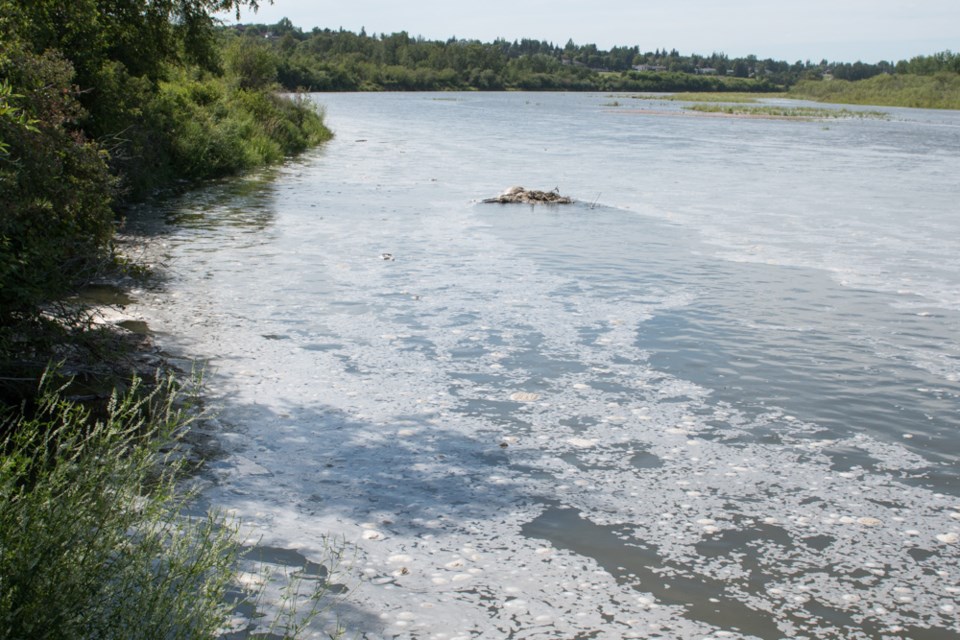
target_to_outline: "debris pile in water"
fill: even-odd
[[[559,194],[558,189],[551,191],[528,190],[519,186],[515,186],[506,190],[496,197],[483,200],[482,203],[498,203],[503,204],[512,203],[535,204],[541,203],[550,204],[569,204],[573,202],[571,198]]]

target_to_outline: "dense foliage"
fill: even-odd
[[[0,349],[16,337],[9,334],[14,318],[31,318],[35,309],[46,300],[65,293],[72,280],[89,277],[102,264],[113,229],[113,213],[110,206],[114,180],[108,169],[103,150],[74,126],[84,113],[70,84],[73,74],[72,65],[54,49],[38,55],[21,51],[8,52],[0,62],[0,68],[10,89],[4,99],[10,112],[18,117],[0,118],[0,140],[4,141],[0,161],[0,331]]]
[[[900,74],[933,75],[945,72],[960,73],[960,53],[954,53],[948,50],[928,56],[917,56],[907,61],[901,61],[896,64],[896,72]]]
[[[251,48],[241,43],[223,52],[212,12],[257,6],[255,0],[0,0],[0,377],[42,371],[52,353],[41,337],[49,337],[56,318],[50,302],[94,278],[111,264],[111,244],[120,205],[170,185],[224,175],[276,161],[329,137],[320,115],[306,101],[285,99],[276,94],[276,72],[247,63]]]

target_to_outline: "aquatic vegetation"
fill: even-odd
[[[758,101],[758,95],[756,94],[737,92],[728,92],[719,94],[715,93],[693,92],[683,92],[669,95],[666,99],[674,101],[691,102],[712,102],[735,103],[753,103]],[[781,94],[764,94],[764,97],[775,97]]]
[[[846,109],[835,109],[800,106],[755,105],[694,104],[684,108],[696,112],[748,117],[769,118],[800,119],[812,120],[819,119],[850,118],[873,118],[884,119],[888,117],[886,113],[878,111],[857,111]]]

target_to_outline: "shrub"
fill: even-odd
[[[123,396],[114,395],[101,419],[93,420],[89,409],[67,400],[48,375],[35,410],[4,420],[3,456],[0,460],[0,636],[12,638],[142,639],[169,638],[198,639],[215,637],[227,616],[225,596],[240,549],[231,530],[216,518],[191,519],[179,514],[184,500],[174,489],[178,465],[164,459],[162,449],[185,423],[183,413],[176,408],[170,382],[146,393],[138,382]]]
[[[190,516],[185,513],[192,494],[177,491],[187,465],[176,447],[191,419],[172,378],[148,387],[136,379],[125,394],[114,394],[100,413],[66,397],[67,384],[58,384],[49,372],[42,380],[37,402],[16,414],[7,413],[0,420],[0,638],[95,640],[200,640],[217,638],[224,632],[237,607],[255,608],[265,592],[239,585],[237,573],[246,550],[235,528],[218,515]],[[272,638],[293,639],[330,605],[325,595],[341,593],[340,586],[329,584],[342,550],[332,549],[327,552],[334,565],[311,585],[281,579],[280,598],[286,608],[263,623]],[[334,622],[330,637],[340,637],[339,625]]]
[[[133,77],[122,63],[107,61],[95,70],[96,85],[87,92],[97,95],[95,114],[85,110],[79,102],[72,63],[55,51],[32,54],[16,39],[0,42],[0,185],[0,370],[8,373],[29,360],[41,368],[50,359],[51,303],[98,277],[113,264],[111,241],[117,219],[113,209],[120,201],[141,199],[180,180],[193,182],[232,174],[280,160],[330,137],[319,112],[307,100],[283,98],[265,89],[237,89],[225,79],[200,70],[170,67],[167,80],[156,85],[144,77]],[[94,130],[99,137],[94,141],[86,134]],[[78,318],[59,318],[69,324]]]
[[[36,318],[42,305],[88,280],[109,261],[114,216],[110,206],[114,182],[107,165],[105,151],[74,128],[85,113],[76,100],[71,63],[52,51],[39,56],[16,50],[7,50],[0,60],[0,71],[17,93],[7,97],[30,124],[16,118],[0,118],[0,136],[4,149],[0,157],[0,329],[0,359],[23,321]]]
[[[191,180],[199,180],[232,174],[258,166],[279,162],[286,156],[302,151],[330,137],[330,131],[323,125],[322,115],[304,99],[283,97],[268,91],[231,88],[226,80],[209,77],[202,80],[194,80],[182,76],[161,84],[158,96],[149,115],[166,134],[169,163],[176,168],[179,176]]]

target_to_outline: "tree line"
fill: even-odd
[[[949,51],[896,62],[863,63],[798,61],[791,63],[753,55],[732,58],[722,53],[683,55],[675,49],[642,51],[639,46],[615,47],[603,51],[593,44],[578,45],[571,40],[563,45],[533,39],[481,41],[460,39],[428,40],[404,32],[368,35],[364,29],[357,33],[342,29],[316,28],[305,32],[284,18],[274,25],[248,24],[221,28],[225,40],[246,40],[256,45],[264,67],[274,70],[276,80],[288,90],[329,91],[429,90],[576,90],[599,91],[769,91],[786,89],[802,80],[830,79],[861,80],[884,74],[934,74],[940,72],[960,72],[960,56]]]
[[[275,69],[277,82],[289,90],[325,91],[460,90],[704,91],[775,91],[778,79],[766,73],[763,60],[755,64],[761,75],[728,73],[721,53],[707,58],[680,58],[676,52],[661,54],[666,64],[652,73],[635,70],[647,60],[636,47],[600,51],[595,45],[579,46],[570,41],[565,46],[529,39],[510,42],[500,39],[488,44],[475,40],[428,40],[403,32],[380,35],[318,28],[306,33],[285,19],[273,25],[249,24],[222,28],[226,41],[243,40],[256,42],[265,65]]]

